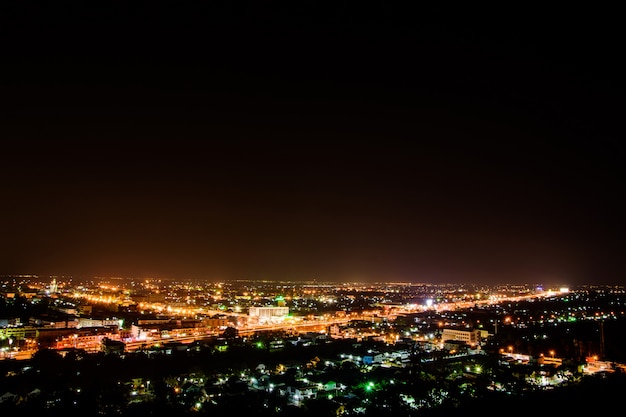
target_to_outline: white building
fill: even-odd
[[[250,307],[248,314],[252,322],[257,322],[260,324],[267,323],[278,322],[288,315],[289,311],[289,307]]]
[[[449,340],[465,342],[467,344],[473,347],[478,345],[480,341],[480,336],[481,332],[477,329],[473,330],[469,329],[458,329],[444,328],[442,334],[442,342]]]

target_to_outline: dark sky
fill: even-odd
[[[344,280],[493,283],[626,284],[623,185],[625,151],[623,129],[624,104],[623,28],[613,10],[447,9],[357,3],[277,2],[210,2],[203,6],[163,2],[137,8],[103,1],[81,6],[68,2],[30,3],[2,7],[2,59],[0,135],[0,274],[148,277],[189,279]]]

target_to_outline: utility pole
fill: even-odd
[[[601,320],[600,323],[600,334],[601,338],[600,343],[600,356],[601,360],[604,360],[604,349],[605,351],[604,342],[604,320]]]

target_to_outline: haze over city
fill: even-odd
[[[523,19],[484,22],[455,15],[444,19],[441,11],[328,9],[300,6],[271,14],[258,5],[236,10],[207,6],[193,14],[181,9],[155,9],[137,21],[136,16],[93,12],[90,19],[75,19],[66,11],[51,9],[28,15],[28,19],[2,21],[2,34],[20,40],[6,47],[2,97],[0,169],[0,274],[274,280],[369,281],[582,284],[625,284],[623,204],[623,65],[618,61],[616,27],[589,19],[593,31],[581,30],[580,20],[541,15],[530,25]]]

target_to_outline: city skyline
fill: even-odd
[[[359,13],[293,7],[274,14],[255,7],[231,10],[208,7],[195,11],[153,9],[144,15],[96,14],[81,22],[58,8],[5,23],[3,31],[19,35],[19,42],[7,46],[1,125],[3,141],[0,159],[1,220],[0,274],[148,277],[221,280],[411,281],[415,282],[625,284],[622,187],[624,148],[620,123],[624,86],[617,54],[616,27],[589,14],[585,31],[573,20],[543,14],[528,25],[524,19],[489,22],[410,9],[363,10]]]

